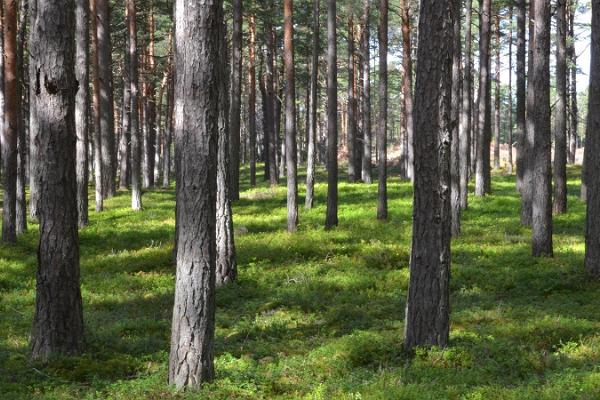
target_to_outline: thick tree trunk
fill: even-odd
[[[169,382],[178,388],[191,387],[197,388],[214,378],[214,360],[216,236],[217,146],[219,131],[219,80],[222,76],[218,61],[223,39],[221,25],[223,21],[222,1],[216,1],[208,3],[197,0],[176,0],[175,45],[174,59],[175,73],[175,134],[177,167],[176,218],[177,268],[170,357],[169,364]]]
[[[77,211],[75,104],[76,91],[81,90],[74,74],[75,51],[75,4],[73,0],[39,1],[31,35],[42,50],[33,61],[41,79],[35,81],[36,106],[34,118],[39,124],[39,147],[38,172],[40,233],[36,290],[36,305],[31,340],[32,358],[44,361],[55,355],[75,355],[81,353],[83,346],[83,324],[82,301],[80,288],[79,251]]]
[[[113,197],[115,190],[115,175],[114,166],[116,163],[114,121],[112,69],[112,50],[110,24],[110,6],[108,0],[97,0],[97,19],[98,23],[97,28],[98,45],[97,52],[98,56],[99,94],[101,143],[102,149],[101,153],[102,161],[102,178],[103,192],[106,197]]]
[[[287,180],[287,207],[288,211],[287,224],[287,228],[288,232],[296,232],[298,223],[298,206],[297,159],[296,127],[295,86],[295,77],[293,35],[294,31],[293,22],[293,0],[284,0],[284,58],[285,92],[285,142],[286,158]]]
[[[318,98],[318,85],[319,41],[320,43],[319,32],[320,28],[319,23],[319,12],[320,4],[319,0],[313,0],[313,35],[310,82],[310,93],[309,110],[306,111],[309,113],[308,140],[307,165],[306,192],[305,203],[305,209],[312,209],[314,202],[315,168],[316,164],[316,142]]]
[[[561,214],[567,212],[567,177],[566,173],[567,157],[567,136],[566,123],[567,111],[566,107],[567,95],[567,85],[566,80],[567,74],[566,51],[567,24],[566,17],[566,0],[557,0],[556,21],[557,26],[556,49],[556,84],[557,98],[555,106],[555,120],[554,127],[555,131],[554,172],[554,194],[553,211],[557,214]]]
[[[370,74],[370,0],[363,0],[363,33],[361,45],[363,76],[362,87],[363,94],[362,107],[363,150],[362,159],[362,179],[364,183],[372,184],[372,136],[371,113],[371,100],[370,95],[371,91]]]
[[[256,57],[255,53],[256,45],[256,24],[254,15],[250,15],[248,20],[249,40],[248,73],[248,120],[249,142],[250,184],[253,188],[256,184],[256,111]]]
[[[387,139],[388,85],[387,57],[388,47],[388,0],[380,0],[379,7],[380,18],[378,30],[379,42],[379,115],[377,141],[379,170],[378,179],[378,197],[377,220],[387,220],[388,215],[387,192]]]
[[[240,148],[240,132],[241,110],[242,50],[242,15],[243,11],[242,0],[234,0],[232,3],[233,21],[232,42],[231,81],[231,104],[230,117],[231,139],[231,153],[230,157],[231,163],[231,195],[233,200],[239,200]]]
[[[550,72],[549,68],[550,48],[550,4],[545,0],[535,0],[535,38],[533,55],[532,86],[536,97],[535,108],[529,109],[532,114],[534,133],[532,189],[534,194],[532,208],[532,250],[533,256],[552,256],[553,252],[552,239],[553,228],[552,223],[551,128],[550,93]]]
[[[237,270],[232,211],[232,201],[231,190],[232,180],[230,175],[232,172],[230,164],[231,148],[230,149],[231,130],[229,125],[230,113],[228,75],[228,65],[229,61],[226,40],[220,40],[221,48],[219,52],[220,62],[220,75],[218,79],[219,89],[218,95],[219,99],[219,131],[217,155],[218,159],[217,171],[216,216],[216,245],[217,249],[216,266],[216,286],[221,286],[235,281],[237,274]],[[220,38],[227,37],[226,24],[222,24]]]
[[[484,196],[490,193],[489,181],[490,179],[490,153],[491,131],[491,90],[490,67],[490,43],[491,11],[491,0],[482,0],[480,6],[480,39],[479,44],[480,60],[479,77],[478,116],[479,120],[478,127],[476,176],[475,183],[475,194],[478,196]]]
[[[327,29],[327,41],[328,45],[327,58],[327,155],[328,187],[327,206],[325,228],[330,229],[338,225],[338,167],[337,152],[338,136],[337,109],[337,44],[336,11],[336,0],[328,0]]]
[[[451,159],[450,163],[451,183],[451,232],[454,237],[460,235],[461,227],[461,209],[460,176],[460,134],[459,121],[461,113],[461,95],[460,91],[461,85],[460,77],[461,77],[460,67],[462,54],[461,37],[461,6],[460,1],[454,1],[453,49],[452,66],[451,119],[452,123],[451,128]]]
[[[5,91],[4,126],[2,141],[2,160],[4,164],[4,179],[2,241],[6,243],[16,243],[16,202],[17,180],[17,145],[20,120],[19,72],[17,58],[17,0],[4,0],[4,6],[4,87]]]
[[[585,268],[588,273],[596,278],[600,277],[600,134],[600,114],[598,110],[600,106],[600,0],[592,0],[592,9],[591,58],[588,112],[588,121],[586,129],[586,138],[585,155],[587,190],[588,201],[586,223],[586,235]]]
[[[402,21],[403,75],[402,86],[404,118],[406,124],[407,146],[407,163],[406,176],[414,182],[414,138],[413,105],[412,82],[412,74],[413,70],[412,63],[411,27],[410,3],[405,0],[401,0],[400,5],[400,9]]]
[[[472,0],[466,0],[465,31],[465,59],[463,68],[462,95],[462,101],[459,144],[460,182],[460,201],[462,210],[468,208],[468,186],[470,174],[470,156],[472,124],[472,110],[473,98],[472,81],[473,77],[472,70]]]
[[[28,118],[27,111],[27,96],[22,96],[22,90],[27,84],[24,69],[24,56],[26,44],[26,37],[28,10],[28,0],[20,0],[19,5],[19,21],[17,39],[17,68],[20,74],[18,86],[19,112],[19,119],[17,151],[18,156],[17,165],[16,206],[16,230],[17,236],[27,231],[27,212],[26,189],[27,145],[27,127],[25,118]]]
[[[88,123],[89,97],[88,93],[89,83],[89,9],[88,0],[76,0],[75,21],[75,77],[79,85],[75,100],[75,127],[77,136],[76,155],[77,194],[78,216],[78,223],[81,228],[88,224]]]
[[[348,91],[347,89],[348,102],[347,106],[348,112],[347,137],[347,165],[348,179],[350,183],[355,183],[357,180],[356,152],[357,148],[356,134],[357,130],[356,107],[356,101],[354,89],[355,75],[356,72],[354,68],[354,26],[353,15],[348,16],[348,37],[347,41],[348,47]]]
[[[500,108],[501,104],[500,99],[500,71],[501,67],[500,56],[500,49],[501,45],[500,40],[500,16],[496,14],[495,23],[495,39],[496,45],[495,76],[494,80],[495,86],[494,111],[494,131],[495,135],[494,146],[494,157],[493,161],[494,169],[498,170],[500,167],[500,143],[501,139]]]
[[[452,1],[422,0],[419,23],[419,40],[415,96],[415,182],[411,263],[405,323],[405,347],[410,350],[417,346],[447,346],[449,338],[449,295],[451,230],[450,223],[450,153],[451,139],[450,102],[452,59],[453,18],[458,6]]]
[[[131,143],[131,200],[131,206],[134,211],[138,211],[142,209],[141,177],[141,133],[139,127],[139,111],[138,88],[138,65],[137,42],[136,12],[134,0],[128,0],[127,4],[128,10],[129,73],[130,83],[131,111],[130,115]]]

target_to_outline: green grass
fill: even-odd
[[[519,200],[514,188],[514,177],[494,176],[492,197],[470,200],[470,209],[463,215],[463,236],[454,240],[451,289],[451,346],[447,349],[419,350],[413,358],[402,351],[403,323],[408,278],[412,194],[410,184],[393,178],[389,186],[390,222],[376,222],[376,185],[340,184],[340,228],[327,232],[324,228],[326,185],[318,184],[315,210],[301,211],[299,233],[286,234],[285,188],[245,190],[235,208],[235,224],[249,231],[237,238],[240,281],[217,292],[216,381],[200,390],[177,394],[166,382],[174,276],[172,241],[174,229],[174,191],[145,192],[143,213],[129,212],[129,196],[125,192],[106,202],[106,213],[91,213],[91,225],[81,231],[81,264],[87,348],[83,357],[59,359],[45,366],[30,362],[28,340],[34,308],[37,226],[20,239],[17,247],[0,247],[0,399],[241,399],[246,398],[359,399],[600,399],[600,284],[587,279],[582,268],[584,249],[584,206],[577,200],[580,170],[570,170],[569,213],[555,218],[555,258],[534,259],[530,255],[530,231],[519,224]]]

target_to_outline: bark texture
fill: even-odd
[[[131,159],[131,206],[134,211],[142,210],[141,173],[141,162],[142,148],[141,131],[139,128],[139,113],[138,84],[138,64],[137,41],[136,13],[134,0],[128,0],[128,21],[129,65],[131,112],[130,111]]]
[[[256,140],[257,136],[256,127],[256,67],[255,63],[256,57],[256,24],[254,15],[250,15],[248,19],[249,41],[248,72],[248,120],[249,142],[250,183],[253,188],[256,184],[256,161],[257,157],[256,150]]]
[[[318,82],[319,44],[320,38],[319,31],[320,27],[319,20],[319,16],[320,0],[313,0],[313,36],[311,64],[310,93],[309,110],[306,111],[309,113],[308,139],[307,166],[305,209],[312,209],[314,202],[315,167],[316,165],[316,144],[318,96]]]
[[[231,106],[229,120],[230,118],[230,145],[231,149],[230,153],[231,183],[231,196],[234,201],[239,199],[240,150],[241,101],[242,53],[242,15],[243,11],[242,0],[235,0],[232,2],[233,24],[232,37],[231,72]]]
[[[388,77],[387,64],[388,42],[388,11],[389,7],[388,0],[380,0],[379,6],[380,8],[379,12],[380,16],[378,35],[379,35],[379,116],[377,142],[379,171],[378,178],[378,197],[377,220],[387,220],[388,216],[387,191],[387,129],[388,95]]]
[[[554,190],[553,211],[557,214],[561,214],[567,212],[567,174],[566,170],[567,162],[567,131],[566,127],[567,107],[567,74],[566,51],[567,24],[566,17],[566,0],[557,0],[556,19],[557,30],[556,43],[556,89],[557,95],[555,107],[554,139],[555,137],[554,166]]]
[[[461,104],[460,92],[461,84],[460,79],[461,75],[460,71],[461,57],[461,7],[459,1],[455,1],[453,11],[454,15],[453,36],[452,76],[451,123],[451,127],[452,131],[451,136],[451,160],[450,164],[451,180],[451,231],[453,236],[460,236],[461,226],[461,209],[460,176],[460,130],[459,123]]]
[[[363,32],[361,44],[363,77],[362,86],[362,122],[363,147],[361,175],[363,182],[368,184],[372,184],[372,136],[371,113],[371,102],[370,63],[370,0],[363,0]]]
[[[406,174],[407,178],[414,182],[414,135],[413,106],[412,79],[413,72],[412,59],[411,32],[411,24],[410,3],[405,0],[400,0],[400,8],[402,20],[402,37],[403,59],[403,78],[402,83],[403,105],[406,128],[407,163]]]
[[[460,184],[460,202],[462,210],[468,208],[468,186],[470,175],[470,156],[472,124],[473,87],[472,82],[473,77],[472,70],[472,0],[466,0],[465,19],[465,59],[463,69],[462,92],[462,102],[460,126],[459,164]]]
[[[89,0],[75,0],[75,77],[79,85],[75,100],[75,126],[77,139],[76,148],[77,203],[78,215],[78,223],[81,228],[88,224],[88,123],[89,97],[88,93],[89,83]]]
[[[28,7],[28,0],[19,0],[19,18],[17,38],[17,69],[19,73],[18,91],[19,107],[18,115],[19,121],[18,131],[17,152],[18,158],[17,165],[16,204],[16,234],[19,235],[27,231],[26,173],[27,161],[27,128],[26,121],[24,117],[27,116],[27,96],[22,95],[22,88],[26,86],[27,77],[24,70],[24,58],[26,43],[26,39]]]
[[[479,120],[478,125],[477,156],[475,187],[475,194],[478,196],[484,196],[490,193],[490,154],[491,132],[491,105],[490,52],[491,0],[482,0],[480,7],[480,37],[479,46],[480,58],[479,77],[478,116]]]
[[[355,183],[357,179],[356,150],[357,152],[357,124],[356,111],[357,111],[354,85],[356,72],[354,66],[354,22],[352,13],[348,18],[348,37],[347,41],[348,47],[348,84],[347,95],[348,97],[347,108],[347,165],[348,179],[350,183]]]
[[[526,25],[526,0],[518,0],[516,4],[517,35],[516,64],[516,98],[517,102],[516,107],[517,145],[517,155],[516,159],[517,175],[517,189],[521,192],[524,182],[524,174],[526,158],[527,158],[528,146],[526,132]],[[520,220],[523,222],[523,213]]]
[[[293,22],[293,0],[284,0],[284,64],[285,86],[285,149],[287,177],[287,228],[288,232],[296,232],[298,223],[298,206],[297,159],[296,126],[295,87],[295,79],[294,58],[293,35],[294,31]]]
[[[327,41],[328,45],[327,56],[327,161],[328,183],[327,208],[326,215],[325,228],[330,229],[338,225],[338,166],[337,153],[338,134],[337,111],[337,59],[336,14],[336,0],[327,0],[328,7],[327,20]]]

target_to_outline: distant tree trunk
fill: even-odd
[[[330,229],[338,225],[338,173],[337,146],[338,142],[337,105],[337,45],[336,12],[336,0],[327,0],[328,7],[327,22],[327,41],[328,45],[327,58],[327,155],[328,187],[327,206],[325,228]]]
[[[265,60],[265,74],[263,78],[265,91],[265,111],[263,128],[266,141],[266,147],[265,148],[268,171],[268,179],[272,187],[278,185],[277,156],[277,140],[274,127],[274,107],[275,101],[274,82],[273,82],[275,70],[274,65],[274,54],[275,48],[273,28],[269,19],[264,23],[266,47]],[[269,4],[272,6],[272,0]]]
[[[356,172],[357,168],[355,164],[356,158],[356,153],[355,155],[357,145],[356,140],[356,127],[357,123],[356,114],[356,100],[354,94],[355,71],[354,66],[354,26],[353,15],[351,14],[348,18],[348,88],[347,92],[348,98],[348,103],[347,107],[348,111],[347,140],[347,158],[348,178],[349,182],[354,183],[357,181],[357,176]]]
[[[4,131],[5,94],[4,96],[5,91],[4,84],[5,84],[4,61],[4,30],[3,25],[0,29],[0,135],[3,135]],[[0,21],[4,21],[4,1],[0,0]],[[34,163],[30,161],[30,168],[33,173]],[[1,148],[2,146],[0,142],[0,161],[2,161],[2,154]],[[31,147],[30,151],[33,152],[34,144],[31,140]],[[33,212],[34,205],[31,196],[31,206]],[[30,183],[30,188],[34,186]],[[34,195],[34,193],[31,193],[30,196]],[[1,143],[1,136],[0,141]],[[30,159],[31,161],[31,154]]]
[[[517,173],[517,188],[521,194],[524,187],[524,178],[529,147],[528,145],[526,127],[526,30],[527,26],[526,21],[526,0],[517,0],[517,39],[516,62],[516,95],[517,99],[516,112],[517,140],[517,157],[516,161]],[[521,213],[521,223],[525,222]],[[525,211],[523,206],[522,211]]]
[[[363,68],[363,77],[362,88],[363,92],[362,113],[363,144],[362,167],[362,179],[364,183],[372,184],[372,136],[371,113],[371,100],[370,95],[371,91],[370,76],[370,25],[369,21],[370,17],[370,0],[363,0],[363,34],[361,43],[361,47]]]
[[[18,138],[17,146],[18,150],[16,197],[16,234],[19,235],[23,233],[27,230],[27,213],[26,188],[26,181],[27,127],[25,121],[28,116],[26,112],[27,101],[26,96],[22,96],[22,88],[27,85],[24,69],[24,56],[26,44],[27,16],[28,12],[28,0],[20,0],[19,5],[19,19],[17,39],[17,69],[20,74],[18,83],[19,115]]]
[[[38,170],[40,238],[38,252],[38,265],[36,279],[36,305],[31,339],[32,359],[45,361],[56,355],[77,355],[83,350],[83,318],[80,285],[79,248],[77,210],[75,104],[75,95],[79,88],[74,74],[75,52],[75,4],[73,0],[39,1],[31,35],[42,50],[33,61],[41,79],[35,81],[36,105],[34,118],[39,125],[39,149]]]
[[[406,174],[409,179],[414,182],[414,136],[413,132],[414,128],[413,115],[412,73],[413,72],[412,61],[411,26],[410,3],[405,0],[400,0],[400,8],[402,23],[403,64],[403,78],[402,82],[403,106],[405,117],[407,141],[407,167]]]
[[[586,272],[596,278],[600,276],[600,246],[598,246],[600,234],[600,115],[598,111],[600,107],[600,0],[592,0],[592,6],[591,61],[588,112],[588,122],[586,128],[586,138],[585,155],[587,191],[588,200],[585,235],[586,239],[585,266]]]
[[[102,182],[104,195],[110,198],[114,195],[115,189],[115,179],[114,166],[116,162],[114,123],[112,69],[112,52],[110,22],[110,6],[108,0],[96,0],[97,4],[97,17],[98,23],[97,27],[98,45],[97,51],[98,57],[99,89],[100,120],[101,140],[102,152],[101,150],[102,164]]]
[[[88,93],[89,83],[89,0],[76,0],[75,8],[75,77],[79,86],[75,99],[75,128],[77,136],[76,155],[77,194],[78,216],[78,221],[79,227],[85,227],[88,223],[88,123],[89,97]]]
[[[252,187],[256,186],[256,65],[256,58],[255,53],[256,43],[256,24],[254,15],[250,15],[248,23],[249,39],[248,74],[248,119],[249,141],[250,175],[250,184]]]
[[[550,15],[550,4],[545,0],[535,0],[535,45],[533,55],[533,66],[532,83],[536,98],[536,106],[532,109],[534,125],[534,145],[533,159],[534,163],[532,184],[534,193],[532,209],[532,250],[533,256],[552,256],[553,252],[552,239],[552,203],[551,136],[550,79],[549,59],[550,55],[550,32],[551,28]]]
[[[218,163],[217,167],[216,220],[216,244],[217,248],[216,267],[216,286],[221,286],[235,281],[237,274],[237,269],[232,212],[232,196],[230,192],[232,184],[230,158],[232,151],[230,147],[231,131],[229,124],[230,112],[230,89],[228,83],[228,67],[229,60],[226,40],[220,40],[221,47],[219,53],[221,70],[218,79],[219,89],[218,93],[219,107],[219,131],[217,151]],[[226,25],[222,23],[220,38],[227,37]]]
[[[4,181],[2,241],[6,243],[16,243],[16,207],[17,175],[17,144],[20,118],[19,73],[17,58],[17,0],[4,0],[4,86],[5,90],[4,127],[2,142],[2,158],[4,165]]]
[[[33,117],[35,114],[35,107],[36,101],[35,88],[35,84],[29,84],[29,164],[30,162],[29,171],[30,176],[29,185],[29,202],[30,210],[29,214],[31,219],[37,220],[39,197],[39,191],[37,185],[37,162],[38,154],[37,137],[39,133],[37,122]],[[29,68],[29,77],[36,77],[36,72],[33,67],[34,63],[30,59],[36,57],[37,47],[32,29],[29,29],[28,42]],[[34,19],[37,12],[37,1],[32,1],[29,5],[29,26],[32,27],[35,23]],[[2,85],[4,85],[4,79],[2,79]],[[2,44],[5,41],[1,40]],[[5,93],[3,88],[2,93]],[[2,110],[2,115],[5,113]],[[0,57],[3,61],[4,58]]]
[[[102,142],[101,125],[100,121],[101,117],[100,106],[100,86],[98,50],[99,45],[98,40],[98,20],[95,16],[97,15],[97,0],[90,0],[91,32],[92,45],[91,58],[93,89],[92,103],[93,105],[94,135],[94,164],[95,186],[95,209],[97,213],[103,211],[103,203],[105,195],[102,184],[103,180],[102,155]]]
[[[478,106],[479,110],[478,115],[479,120],[478,127],[477,154],[475,189],[476,196],[484,196],[490,193],[490,188],[488,185],[490,170],[490,153],[491,131],[491,90],[490,67],[490,54],[491,0],[482,0],[480,6],[480,39],[479,43],[480,61],[480,66]]]
[[[233,23],[232,40],[231,82],[231,104],[230,117],[231,139],[231,153],[230,157],[231,163],[231,195],[233,200],[239,200],[239,181],[240,159],[240,138],[241,104],[241,89],[242,67],[242,15],[243,11],[242,0],[234,0],[232,3]]]
[[[176,219],[177,265],[169,370],[169,383],[180,389],[187,387],[197,388],[214,378],[214,358],[216,238],[217,144],[219,133],[219,107],[218,96],[221,74],[219,70],[219,52],[222,48],[222,1],[206,2],[195,0],[176,0],[175,42],[174,63],[175,69],[175,135],[177,167]]]
[[[142,209],[141,177],[141,137],[139,127],[139,120],[138,79],[138,65],[137,42],[136,12],[135,5],[135,0],[127,0],[128,14],[129,70],[131,106],[130,120],[131,138],[131,196],[131,206],[134,211],[138,211]]]
[[[532,212],[534,192],[533,183],[535,148],[535,136],[534,114],[537,107],[536,102],[536,94],[534,90],[533,79],[533,56],[535,45],[534,15],[535,11],[535,1],[529,1],[529,21],[528,25],[529,33],[529,37],[527,67],[527,72],[528,76],[527,80],[526,99],[526,127],[525,131],[526,135],[525,141],[526,143],[523,164],[524,171],[521,192],[521,223],[526,226],[532,226]]]
[[[309,110],[306,111],[309,113],[308,140],[307,167],[305,209],[312,209],[314,202],[315,167],[316,163],[316,142],[318,98],[318,83],[319,45],[320,41],[319,32],[320,28],[319,23],[319,12],[320,4],[319,0],[313,0],[313,35],[310,84],[310,93]]]
[[[294,232],[297,230],[298,218],[298,210],[297,155],[296,131],[295,84],[294,54],[293,39],[293,0],[284,0],[284,59],[285,81],[285,138],[286,158],[287,180],[287,206],[288,210],[287,227],[288,232]]]
[[[123,91],[122,114],[121,123],[122,121],[121,134],[119,144],[120,168],[119,179],[119,188],[125,190],[129,184],[129,179],[131,159],[131,150],[130,146],[131,136],[130,131],[131,109],[131,95],[130,97],[131,84],[129,74],[130,65],[129,64],[129,51],[128,34],[125,41],[124,67],[123,70]],[[127,9],[126,10],[126,24],[128,20]]]
[[[468,186],[469,180],[471,136],[472,126],[472,108],[473,100],[472,81],[473,77],[472,70],[472,0],[466,0],[465,38],[465,60],[463,68],[462,95],[462,102],[459,145],[460,193],[460,198],[461,208],[466,209],[468,206]]]
[[[513,80],[513,4],[509,8],[509,22],[508,43],[509,47],[508,64],[509,75],[508,92],[508,162],[508,173],[513,174],[513,89],[512,84]]]
[[[420,9],[416,83],[415,92],[415,183],[411,264],[405,323],[405,347],[410,350],[417,346],[447,346],[449,338],[449,311],[450,247],[451,236],[450,215],[450,163],[451,129],[450,112],[453,34],[453,20],[455,12],[459,7],[452,1],[422,0]]]
[[[494,116],[494,129],[495,133],[494,150],[494,158],[493,163],[496,170],[500,168],[500,143],[501,139],[500,108],[501,104],[500,99],[500,71],[501,67],[500,56],[500,16],[496,15],[495,21],[496,61],[495,80],[494,78],[495,84]]]
[[[167,188],[170,186],[171,170],[171,149],[173,126],[174,91],[174,68],[172,62],[172,56],[171,54],[169,64],[169,73],[167,95],[167,106],[165,126],[164,137],[163,160],[163,173],[162,184],[163,188]]]
[[[570,1],[569,26],[569,34],[570,38],[569,45],[571,83],[570,90],[570,131],[569,153],[572,160],[573,165],[576,161],[577,140],[578,134],[578,124],[579,120],[578,113],[577,84],[577,55],[575,51],[574,17],[576,6],[575,7],[576,2],[573,0]]]
[[[567,212],[567,177],[566,173],[567,157],[566,103],[567,99],[566,93],[567,89],[566,79],[567,75],[566,50],[567,25],[566,18],[566,0],[557,0],[556,19],[557,29],[556,46],[556,84],[557,98],[555,106],[555,122],[554,127],[555,131],[554,182],[554,196],[553,211],[557,214],[561,214]]]
[[[453,1],[454,8],[453,40],[452,67],[451,116],[451,153],[450,157],[451,189],[451,232],[454,237],[460,235],[461,227],[461,204],[460,181],[460,142],[459,121],[461,113],[461,92],[460,94],[461,83],[460,79],[461,75],[460,67],[462,54],[461,35],[461,6],[460,1]]]
[[[387,86],[388,82],[387,59],[388,43],[388,0],[380,0],[379,7],[380,7],[379,36],[379,109],[378,132],[377,142],[379,159],[378,158],[379,167],[378,198],[377,219],[382,220],[387,220],[388,215],[387,196],[387,118],[388,90]]]
[[[156,90],[154,82],[155,67],[154,56],[154,8],[151,0],[148,16],[148,33],[149,39],[146,50],[145,58],[144,67],[145,73],[143,79],[144,84],[143,89],[144,94],[143,97],[144,118],[142,124],[146,133],[144,136],[144,160],[143,164],[144,188],[154,188],[155,184],[154,176],[155,172],[156,142]]]

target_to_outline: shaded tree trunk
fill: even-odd
[[[22,96],[22,90],[27,84],[24,69],[24,57],[26,42],[26,38],[28,7],[28,0],[20,0],[19,5],[19,21],[17,39],[17,68],[20,74],[18,83],[19,117],[17,152],[18,157],[17,164],[16,206],[16,234],[19,235],[27,231],[27,213],[26,188],[26,181],[27,127],[25,118],[28,118],[27,111],[27,96]]]
[[[144,95],[142,101],[144,118],[142,123],[145,132],[144,139],[144,160],[143,164],[144,188],[154,188],[155,184],[154,176],[155,172],[156,144],[156,90],[154,82],[155,67],[154,56],[154,8],[151,1],[147,24],[149,39],[145,54],[142,58],[147,60],[144,63],[143,91]]]
[[[328,183],[327,208],[326,215],[325,228],[330,229],[338,225],[338,165],[337,154],[338,134],[337,111],[337,44],[336,11],[336,0],[327,0],[328,7],[327,22],[327,41],[328,45],[327,58],[327,161]]]
[[[569,23],[569,30],[570,42],[569,47],[571,80],[570,93],[570,131],[569,152],[573,165],[576,161],[576,156],[579,118],[578,113],[577,84],[577,55],[575,51],[574,17],[576,5],[575,0],[571,0],[570,4]]]
[[[128,10],[129,75],[131,88],[130,89],[131,104],[130,108],[131,150],[131,206],[134,211],[138,211],[142,209],[141,177],[141,133],[139,127],[139,111],[138,88],[138,65],[137,42],[137,34],[135,0],[128,0],[127,6]]]
[[[460,235],[461,227],[461,209],[460,176],[460,142],[459,121],[461,113],[461,103],[460,92],[461,84],[460,80],[461,74],[460,70],[461,58],[461,6],[460,1],[454,1],[453,47],[452,64],[451,121],[451,153],[450,170],[451,178],[450,182],[451,198],[451,232],[454,237]]]
[[[508,44],[509,48],[508,63],[509,76],[508,91],[508,150],[508,173],[511,174],[513,173],[513,102],[513,89],[512,85],[513,79],[513,7],[512,4],[509,8],[509,21]]]
[[[297,230],[298,218],[298,210],[297,155],[296,130],[295,81],[294,56],[293,37],[294,30],[293,25],[293,0],[284,0],[284,63],[285,85],[285,142],[286,158],[287,180],[287,228],[288,232],[294,232]]]
[[[528,147],[526,132],[526,36],[526,0],[517,0],[517,39],[516,62],[516,99],[517,97],[516,112],[517,142],[517,156],[516,160],[517,176],[517,189],[521,193],[524,183],[524,173]],[[521,215],[521,222],[523,222],[523,215]]]
[[[419,40],[415,96],[415,171],[412,249],[405,323],[405,347],[410,350],[417,346],[447,346],[449,338],[449,295],[451,230],[450,223],[450,163],[451,129],[450,113],[453,34],[453,20],[455,12],[458,8],[453,1],[443,2],[432,0],[422,0],[419,21]]]
[[[320,28],[319,23],[319,12],[320,4],[319,0],[313,0],[313,35],[310,82],[310,93],[309,110],[306,111],[309,113],[308,140],[307,165],[306,192],[305,203],[305,209],[312,209],[314,202],[315,168],[316,164],[316,143],[318,96],[318,79],[319,47],[320,37],[319,32]]]
[[[412,64],[411,29],[411,23],[410,6],[407,0],[401,0],[400,5],[400,9],[402,21],[402,37],[403,59],[403,79],[402,84],[404,119],[406,124],[407,146],[407,163],[406,176],[414,182],[414,138],[413,105],[412,82],[413,69]]]
[[[93,16],[97,16],[97,0],[90,0],[92,51],[91,53],[92,63],[93,97],[92,95],[94,128],[94,164],[95,186],[95,209],[97,213],[103,211],[104,192],[103,183],[102,144],[100,102],[100,88],[99,65],[98,52],[99,54],[98,31],[98,19]]]
[[[477,154],[475,189],[476,196],[484,196],[490,193],[489,181],[490,169],[491,116],[491,90],[490,67],[490,52],[491,0],[482,0],[480,6],[480,37],[479,46],[480,60],[479,77],[478,116],[479,120],[478,127]]]
[[[535,29],[534,25],[535,1],[529,1],[529,22],[528,26],[529,32],[529,37],[527,67],[528,78],[527,78],[526,101],[526,128],[525,132],[526,136],[525,141],[526,142],[524,156],[523,168],[524,168],[522,188],[521,189],[521,223],[527,226],[531,226],[532,222],[532,212],[534,192],[533,183],[535,148],[535,129],[534,116],[536,107],[536,94],[534,90],[533,79],[533,56],[535,45]]]
[[[362,114],[363,144],[362,167],[362,179],[364,183],[372,184],[372,136],[371,113],[371,104],[370,61],[370,0],[363,0],[363,34],[361,43],[361,47],[363,68],[363,75],[362,88],[363,92],[362,101]]]
[[[501,104],[500,99],[500,71],[501,67],[500,56],[500,49],[501,45],[500,40],[500,16],[496,14],[495,23],[496,60],[495,65],[495,89],[494,112],[494,129],[495,133],[494,150],[494,156],[493,165],[496,170],[500,168],[500,143],[501,139],[500,108]]]
[[[387,86],[388,82],[387,60],[388,44],[388,0],[380,0],[379,6],[380,17],[378,33],[379,33],[379,110],[378,133],[377,141],[379,170],[378,179],[378,197],[377,220],[387,220],[388,215],[387,194],[387,132],[388,90]]]
[[[217,144],[219,132],[219,80],[222,76],[219,70],[219,53],[221,49],[223,16],[222,1],[208,3],[197,0],[176,0],[175,45],[174,57],[175,75],[175,139],[177,164],[176,217],[177,268],[169,369],[169,383],[180,389],[187,387],[199,388],[202,383],[211,381],[214,377],[215,285],[216,250]]]
[[[472,85],[473,74],[472,73],[472,0],[466,0],[465,31],[465,60],[463,69],[462,94],[462,101],[459,146],[460,202],[463,209],[468,208],[468,187],[470,172],[470,149],[471,145],[473,90]]]
[[[119,170],[119,188],[125,190],[129,184],[129,179],[131,159],[131,150],[130,146],[131,134],[130,130],[131,110],[131,98],[130,94],[131,84],[129,74],[130,65],[129,64],[129,51],[128,34],[125,43],[123,78],[123,97],[121,121],[122,125],[121,130],[121,134],[119,142],[119,157],[120,161]],[[128,15],[126,15],[126,24],[128,19]]]
[[[169,73],[167,95],[167,106],[164,136],[163,161],[163,169],[162,185],[164,189],[170,187],[171,169],[171,149],[173,126],[174,91],[174,68],[172,62],[172,56],[171,54],[169,64]]]
[[[347,41],[348,47],[348,88],[347,93],[348,99],[347,110],[348,108],[347,137],[347,169],[349,182],[354,183],[357,181],[357,173],[356,158],[357,142],[356,138],[357,132],[356,105],[356,101],[354,89],[355,75],[356,72],[354,66],[354,26],[353,15],[348,16],[348,37]]]
[[[556,19],[557,28],[556,45],[556,84],[557,98],[555,106],[555,122],[554,126],[555,134],[554,169],[554,194],[553,211],[557,214],[561,214],[567,212],[567,176],[566,172],[567,158],[567,141],[566,118],[567,111],[566,106],[567,94],[567,86],[566,79],[567,75],[566,52],[567,23],[566,18],[566,0],[557,0]]]
[[[239,200],[239,182],[240,160],[240,132],[241,110],[241,88],[242,66],[242,13],[243,11],[242,0],[234,0],[232,3],[233,21],[232,42],[231,82],[231,104],[230,117],[231,139],[230,143],[231,147],[231,153],[230,157],[231,163],[231,195],[233,200]]]
[[[79,227],[85,227],[88,223],[88,123],[89,97],[88,93],[89,83],[89,4],[88,0],[76,0],[75,8],[75,78],[78,82],[79,88],[76,94],[75,103],[75,128],[77,137],[76,152],[77,199],[78,211],[78,221]]]
[[[256,101],[256,58],[255,53],[256,43],[256,24],[254,15],[250,15],[248,23],[249,37],[248,78],[248,119],[249,141],[250,184],[253,188],[256,184]]]
[[[29,170],[30,177],[29,184],[29,202],[30,210],[29,214],[31,219],[37,220],[39,199],[39,192],[37,184],[37,168],[38,148],[37,144],[38,140],[39,128],[36,119],[34,118],[35,112],[36,97],[35,92],[35,85],[31,84],[29,86]],[[31,59],[37,57],[37,49],[36,38],[31,29],[29,29],[28,47],[29,63],[29,77],[36,77],[36,72],[34,68],[34,64]],[[32,27],[35,23],[34,19],[37,12],[37,0],[32,0],[29,5],[29,26]],[[4,78],[1,83],[4,84]]]
[[[274,80],[274,54],[275,48],[273,28],[269,17],[264,25],[266,46],[265,47],[265,73],[263,79],[264,82],[265,96],[263,100],[264,104],[264,122],[263,126],[265,141],[265,149],[267,163],[265,165],[266,170],[271,186],[276,186],[278,183],[277,158],[277,139],[274,127],[274,109],[275,103]]]
[[[75,5],[73,0],[56,0],[51,2],[39,1],[31,33],[41,50],[35,59],[31,58],[40,79],[35,81],[36,105],[34,118],[39,125],[39,146],[38,173],[40,237],[38,251],[38,265],[36,279],[36,302],[31,341],[32,359],[45,361],[55,355],[77,355],[83,350],[83,317],[80,281],[76,169],[75,95],[79,88],[74,74],[75,50]]]
[[[552,223],[551,128],[550,93],[550,71],[549,67],[550,49],[550,4],[545,0],[535,0],[535,38],[533,56],[532,86],[536,97],[535,108],[531,108],[534,126],[533,168],[532,187],[534,194],[532,208],[532,250],[533,256],[552,256],[553,252],[552,239],[553,228]]]

